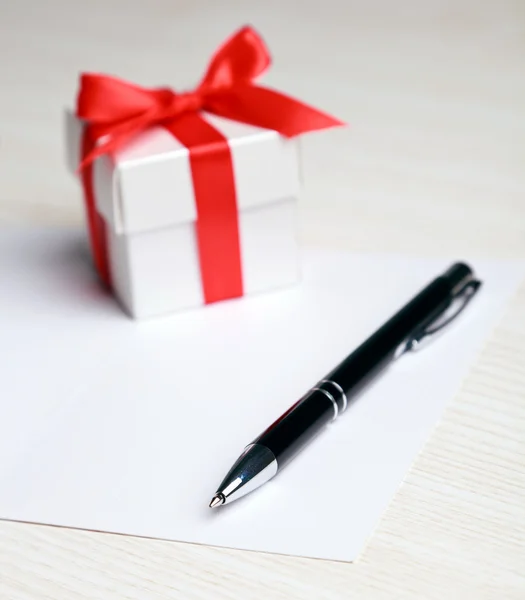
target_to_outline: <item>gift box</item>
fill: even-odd
[[[83,187],[93,258],[101,279],[111,289],[131,317],[142,318],[286,286],[298,280],[299,266],[295,229],[300,180],[297,134],[336,125],[340,122],[278,92],[255,85],[254,80],[269,64],[269,55],[260,37],[250,28],[244,28],[217,50],[203,79],[195,91],[178,94],[167,88],[147,89],[104,75],[86,74],[82,77],[76,114],[66,113],[66,147],[70,171],[79,173]]]
[[[226,138],[232,160],[236,201],[233,207],[212,206],[208,231],[202,232],[214,247],[208,254],[209,265],[201,267],[203,250],[200,254],[197,226],[197,204],[188,149],[163,128],[156,127],[138,135],[121,149],[96,159],[93,166],[93,186],[97,214],[103,219],[112,287],[119,301],[132,316],[140,318],[288,285],[298,280],[298,261],[295,231],[297,201],[299,190],[299,160],[296,140],[284,138],[274,131],[262,129],[206,114],[206,118]],[[83,125],[69,112],[66,123],[69,166],[74,173],[79,164]],[[210,166],[204,169],[203,178],[211,178],[212,194],[220,194]],[[214,146],[204,143],[199,149],[213,163]],[[207,267],[211,281],[203,283],[202,270]]]

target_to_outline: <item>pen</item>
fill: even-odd
[[[319,431],[345,411],[350,400],[383,369],[406,352],[419,349],[436,333],[441,330],[459,314],[478,290],[482,283],[474,277],[472,269],[464,263],[456,263],[429,284],[374,333],[245,448],[217,489],[209,505],[213,508],[232,502],[261,486],[278,473]]]

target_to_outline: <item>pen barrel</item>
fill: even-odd
[[[392,362],[399,348],[417,331],[433,322],[452,302],[454,290],[471,275],[470,269],[465,265],[458,263],[427,286],[335,368],[325,379],[336,381],[348,397],[353,397],[388,365]]]
[[[320,387],[311,390],[297,402],[258,437],[251,443],[264,445],[272,451],[277,461],[279,469],[283,466],[299,451],[320,431],[337,416],[339,409],[338,402],[331,393]]]
[[[417,346],[422,337],[436,332],[436,319],[445,316],[445,325],[454,317],[444,314],[453,302],[468,290],[478,289],[480,282],[475,280],[471,269],[463,263],[456,263],[426,287],[332,371],[280,417],[248,446],[229,472],[219,487],[210,505],[212,507],[229,502],[253,490],[267,481],[330,422],[346,409],[350,399],[354,397],[366,383],[401,353]]]
[[[301,448],[331,421],[346,409],[348,402],[372,379],[392,361],[398,349],[416,331],[434,321],[451,303],[455,292],[473,275],[469,267],[461,263],[457,263],[428,285],[378,330],[373,334],[331,372],[259,436],[253,442],[267,447],[272,451],[280,467],[287,463]]]

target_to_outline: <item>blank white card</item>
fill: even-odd
[[[349,561],[355,559],[462,380],[525,272],[522,263],[471,261],[485,285],[460,318],[426,349],[400,359],[269,484],[233,504],[213,511],[207,505],[216,487],[243,447],[452,261],[317,251],[304,253],[303,283],[294,288],[223,303],[145,322],[131,322],[97,285],[83,250],[83,234],[76,231],[2,231],[0,238],[0,517],[4,518],[247,549]]]

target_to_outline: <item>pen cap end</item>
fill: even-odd
[[[443,276],[447,279],[454,293],[460,290],[467,283],[474,278],[473,269],[465,263],[461,262],[457,262],[444,272]]]

